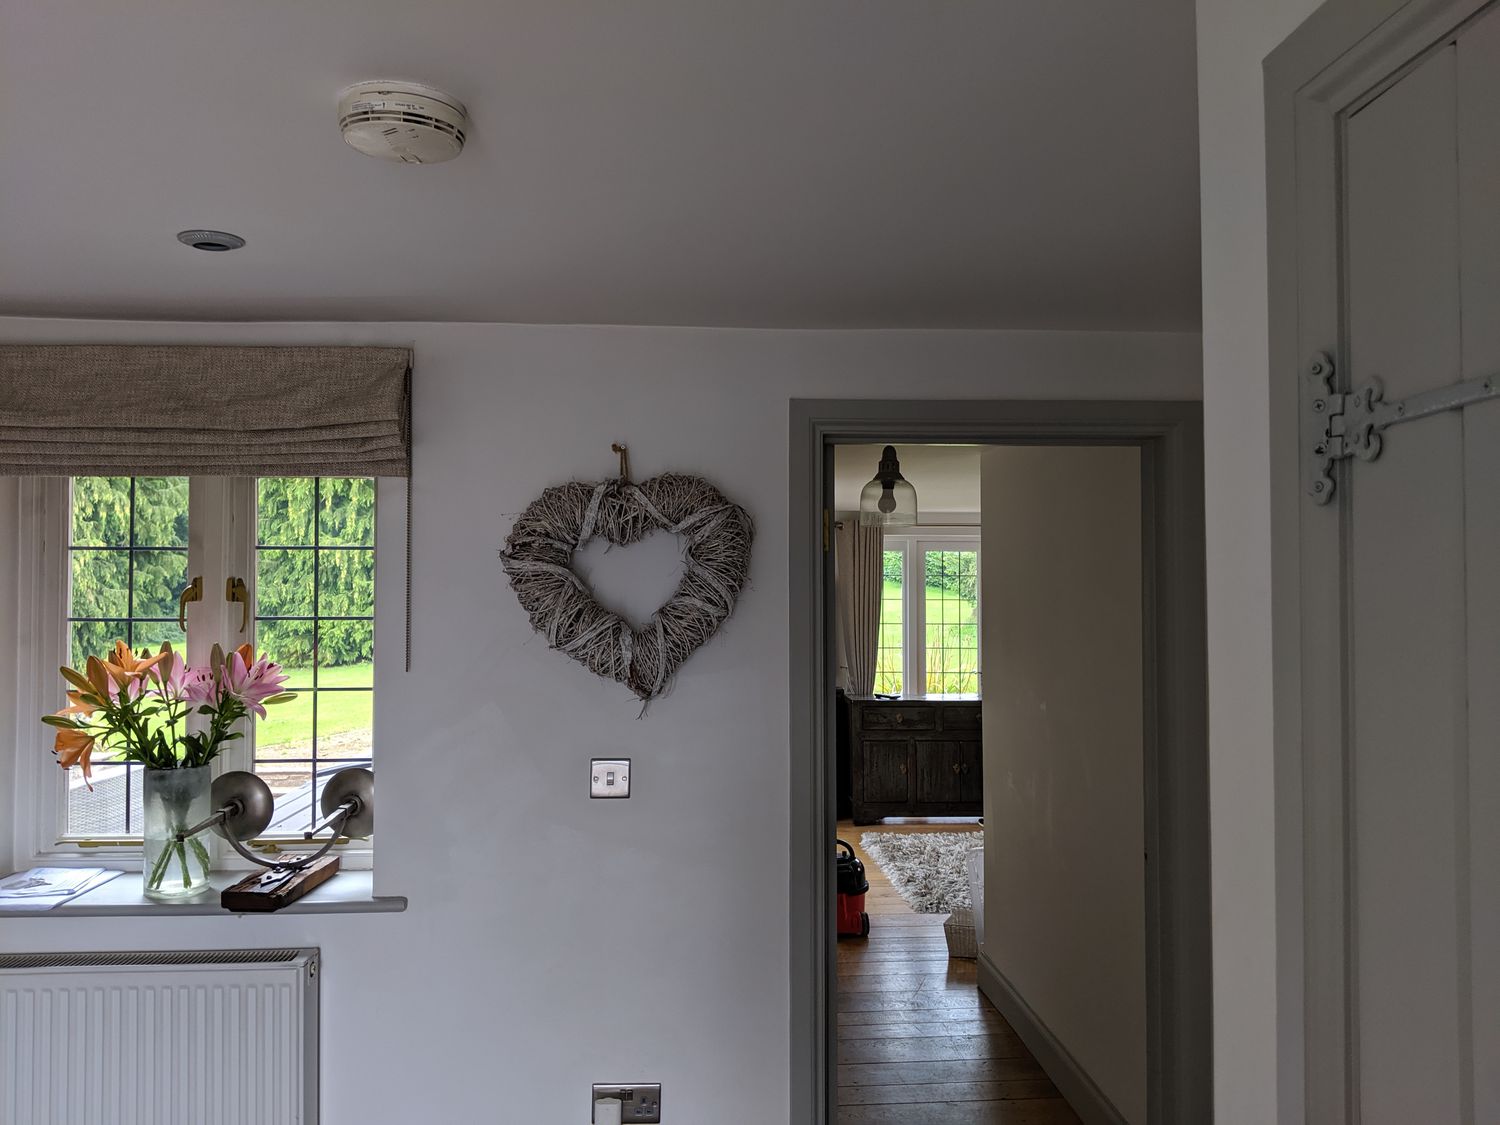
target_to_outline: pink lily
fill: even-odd
[[[218,696],[218,685],[211,670],[206,668],[191,668],[184,671],[181,687],[181,698],[188,703],[201,704],[212,703]]]
[[[175,702],[184,698],[186,686],[191,673],[181,655],[170,650],[164,659],[153,667],[148,674],[152,684],[152,689],[154,693],[169,701]]]
[[[237,699],[261,718],[267,717],[263,702],[282,693],[282,686],[288,681],[280,665],[262,657],[247,666],[244,650],[236,650],[225,658],[222,684],[224,693]]]

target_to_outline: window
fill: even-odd
[[[883,581],[875,693],[897,695],[902,692],[904,659],[903,611],[904,551],[887,549],[883,553]]]
[[[922,549],[925,621],[924,642],[926,694],[971,694],[978,692],[978,594],[977,549]]]
[[[74,479],[71,492],[67,621],[69,665],[81,669],[89,655],[104,655],[119,638],[136,650],[169,641],[181,651],[187,639],[176,621],[177,595],[188,582],[188,479],[92,477]],[[66,835],[89,837],[129,836],[141,832],[141,781],[137,764],[100,765],[90,790],[78,770],[68,772]]]
[[[943,537],[886,535],[879,649],[875,691],[880,694],[980,694],[978,540],[973,533],[945,533]]]
[[[96,760],[91,791],[77,771],[61,771],[49,760],[50,732],[32,719],[59,707],[64,685],[54,676],[57,663],[81,667],[89,655],[104,655],[119,638],[138,651],[169,641],[193,663],[204,663],[215,642],[228,649],[253,638],[256,648],[286,666],[299,700],[271,709],[248,738],[232,743],[215,763],[215,770],[254,769],[268,781],[276,797],[276,817],[265,837],[298,842],[317,819],[318,797],[331,774],[350,765],[372,765],[375,637],[375,521],[377,482],[371,478],[314,478],[85,477],[30,479],[29,536],[39,545],[29,562],[27,628],[42,656],[23,716],[23,774],[38,796],[17,840],[41,861],[75,856],[90,861],[127,859],[141,832],[140,766]],[[178,624],[178,597],[196,575],[203,577],[203,601],[188,608],[186,633]],[[254,614],[227,600],[226,578],[244,577]]]
[[[370,766],[372,755],[374,668],[374,480],[366,478],[264,478],[258,481],[256,563],[256,648],[283,665],[289,676],[286,688],[299,694],[295,701],[279,706],[254,727],[253,769],[267,781],[278,801],[273,831],[302,832],[321,818],[314,798],[332,773],[352,765]]]

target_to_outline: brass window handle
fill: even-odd
[[[180,592],[178,600],[178,617],[179,627],[186,633],[185,611],[188,603],[201,601],[203,597],[203,581],[201,576],[195,576],[189,584]]]
[[[242,608],[242,621],[238,631],[244,633],[248,625],[250,607],[247,584],[242,577],[231,577],[226,580],[226,601],[240,604]]]

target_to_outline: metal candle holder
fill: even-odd
[[[268,785],[256,774],[245,771],[229,771],[214,779],[210,796],[216,810],[208,818],[176,834],[178,842],[212,828],[244,858],[283,877],[308,867],[324,856],[341,837],[363,839],[373,834],[373,772],[357,766],[339,771],[326,783],[319,803],[324,818],[303,836],[309,842],[324,828],[332,828],[331,836],[315,853],[272,861],[259,857],[244,844],[266,830],[273,816],[274,798]]]

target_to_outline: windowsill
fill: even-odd
[[[981,693],[935,693],[929,694],[917,693],[893,696],[883,695],[856,696],[850,695],[850,699],[860,702],[889,703],[909,703],[934,702],[939,703],[982,702]]]
[[[138,872],[126,872],[100,887],[49,910],[31,911],[0,908],[1,918],[224,916],[254,917],[258,914],[228,911],[219,906],[218,893],[243,878],[245,872],[215,872],[210,877],[212,889],[193,899],[181,902],[161,902],[145,898],[142,892],[142,875]],[[298,900],[272,914],[330,914],[402,912],[408,907],[405,896],[373,896],[373,873],[369,871],[343,871]]]

